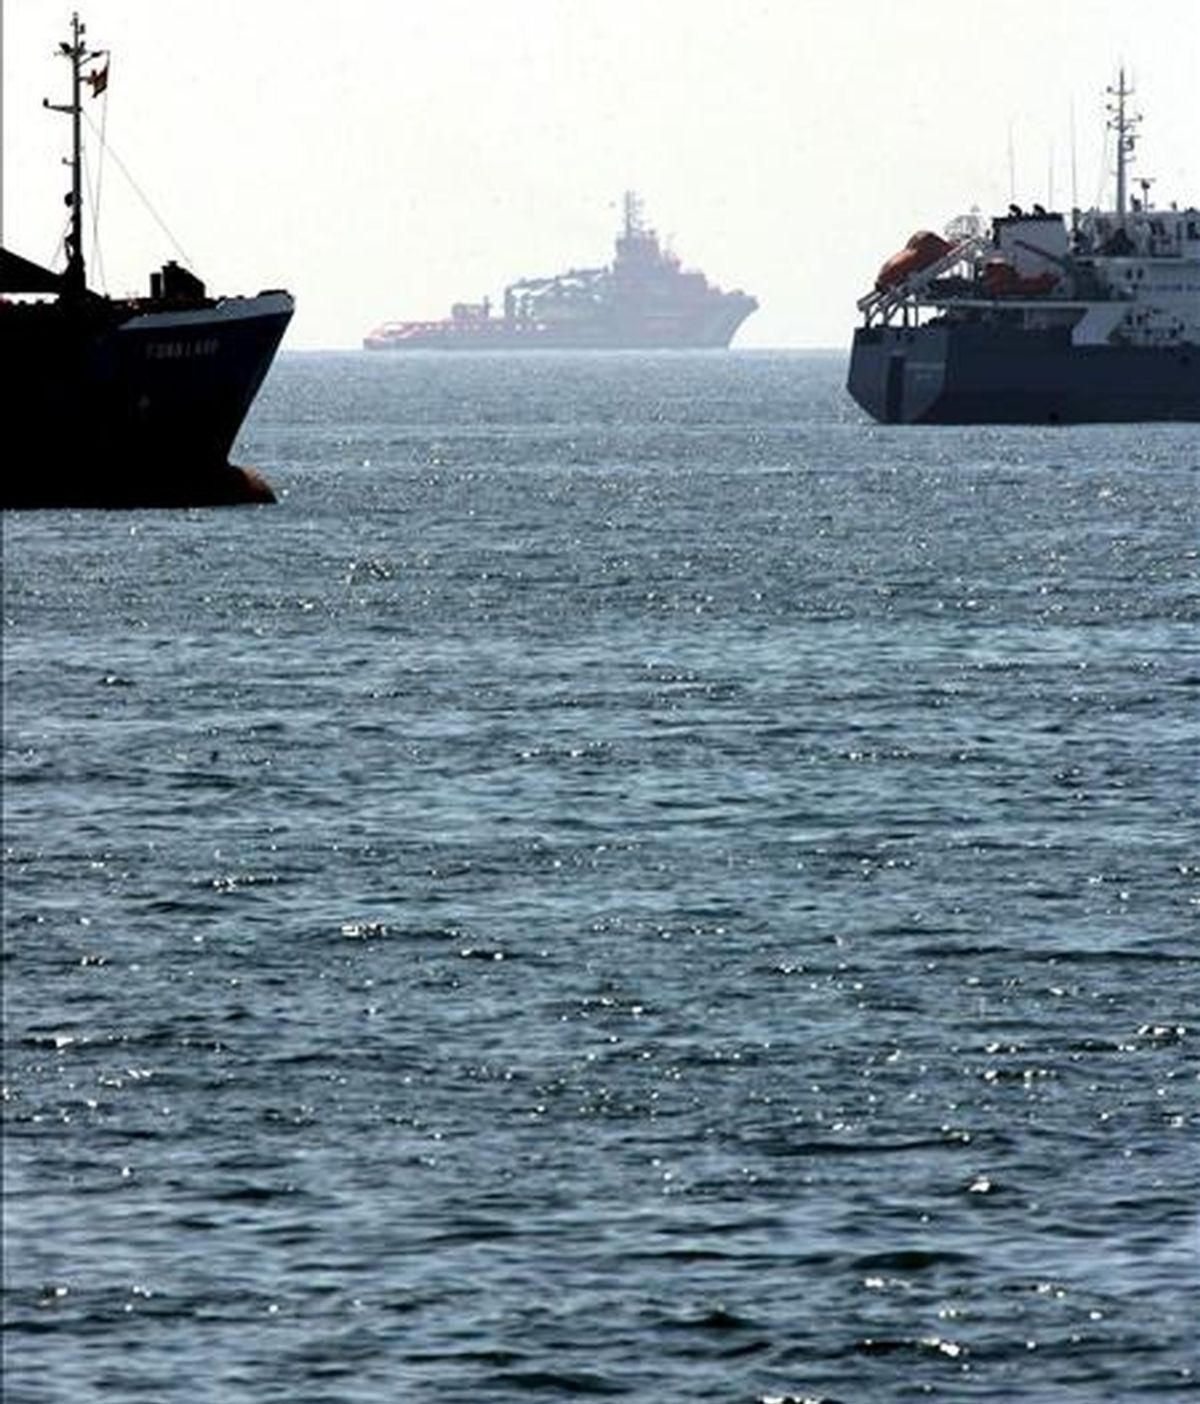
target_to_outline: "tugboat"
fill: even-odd
[[[865,321],[854,334],[848,381],[848,392],[874,419],[886,423],[1043,423],[1200,420],[1200,210],[1152,207],[1148,180],[1141,181],[1141,197],[1130,198],[1127,187],[1140,118],[1130,114],[1124,70],[1110,92],[1109,125],[1116,135],[1116,199],[1114,210],[1071,211],[1070,219],[1035,205],[1029,213],[1014,205],[986,231],[977,215],[960,217],[946,228],[945,237],[923,230],[883,266],[872,291],[857,302]]]
[[[273,290],[246,297],[211,298],[197,276],[172,261],[151,275],[148,297],[113,299],[88,289],[84,257],[81,139],[82,100],[85,83],[97,97],[107,85],[107,53],[87,48],[83,23],[74,15],[70,38],[58,48],[71,67],[70,102],[43,105],[72,118],[70,217],[65,271],[55,272],[0,247],[0,361],[3,365],[8,439],[20,449],[9,453],[0,505],[5,508],[200,506],[274,501],[270,487],[255,472],[230,466],[227,455],[270,365],[294,310],[289,293]]]
[[[615,260],[610,267],[572,270],[556,276],[518,280],[505,289],[502,315],[493,315],[490,301],[454,304],[449,318],[440,320],[387,322],[369,334],[362,343],[367,350],[463,350],[725,348],[744,320],[758,307],[754,298],[740,291],[725,292],[709,283],[702,272],[683,270],[677,257],[661,247],[655,231],[644,225],[639,197],[628,191],[624,198],[624,226],[615,243]]]

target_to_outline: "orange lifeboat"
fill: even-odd
[[[934,263],[950,251],[953,245],[931,231],[919,231],[912,235],[903,249],[888,259],[878,274],[875,285],[876,289],[881,292],[891,289],[909,277]]]
[[[1014,267],[1003,258],[995,257],[987,260],[984,266],[982,280],[985,293],[988,297],[1021,296],[1038,296],[1049,292],[1057,282],[1056,274],[1048,272],[1022,277]]]

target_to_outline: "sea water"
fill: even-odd
[[[927,429],[872,426],[844,395],[844,357],[770,353],[465,356],[294,355],[278,360],[238,446],[280,491],[279,506],[225,511],[9,514],[4,527],[5,1399],[494,1404],[594,1396],[642,1401],[1138,1401],[1197,1397],[1197,776],[1197,434],[1194,426]]]

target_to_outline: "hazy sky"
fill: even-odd
[[[284,285],[299,299],[288,347],[351,347],[384,318],[444,316],[450,301],[500,295],[506,281],[608,262],[624,189],[640,191],[649,220],[684,259],[721,285],[754,292],[762,306],[739,333],[738,346],[844,346],[879,264],[917,228],[937,227],[976,204],[987,215],[1018,201],[1091,204],[1112,185],[1104,157],[1104,88],[1126,64],[1144,119],[1135,175],[1154,176],[1153,199],[1200,204],[1200,0],[1006,0],[964,7],[921,0],[257,0],[93,0],[80,6],[93,45],[112,49],[109,94],[86,105],[112,150],[101,172],[100,260],[92,259],[93,282],[116,294],[145,287],[148,270],[177,253],[122,172],[123,165],[212,291],[243,292]],[[63,101],[68,65],[53,56],[72,9],[56,0],[3,0],[4,244],[42,262],[53,261],[63,229],[67,119],[42,110],[42,97]]]

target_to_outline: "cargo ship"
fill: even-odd
[[[57,272],[0,247],[0,361],[3,365],[8,451],[0,507],[9,508],[201,506],[274,501],[272,488],[253,470],[234,467],[227,459],[235,438],[268,370],[294,310],[287,291],[265,291],[253,296],[211,297],[195,275],[172,260],[150,276],[147,296],[114,299],[88,288],[83,245],[81,118],[85,87],[98,97],[107,87],[108,53],[87,47],[84,24],[74,15],[70,38],[58,46],[71,68],[70,102],[43,105],[72,119],[71,182],[65,268]]]
[[[986,229],[976,214],[953,220],[942,235],[922,230],[884,264],[871,291],[857,302],[864,322],[854,333],[848,378],[849,393],[872,418],[885,423],[1044,423],[1200,420],[1200,214],[1194,206],[1155,208],[1149,199],[1150,180],[1140,180],[1140,198],[1127,190],[1139,119],[1131,113],[1124,71],[1109,92],[1109,126],[1115,135],[1116,198],[1112,208],[1063,213],[1013,206]]]
[[[388,321],[364,338],[364,349],[375,351],[460,350],[725,348],[758,303],[743,291],[724,291],[710,284],[702,272],[683,269],[676,255],[662,247],[655,231],[644,224],[639,198],[630,191],[624,198],[624,224],[615,241],[615,258],[610,266],[573,270],[554,276],[518,280],[505,288],[501,309],[495,312],[489,299],[453,305],[449,318],[431,321]]]

